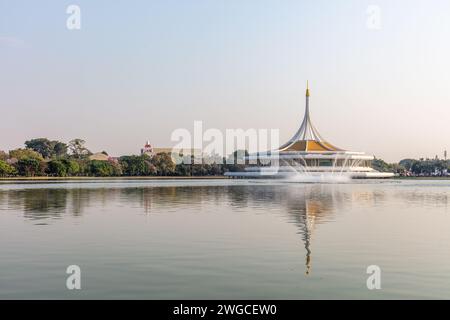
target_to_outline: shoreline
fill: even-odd
[[[44,177],[38,176],[40,177],[0,177],[0,181],[36,181],[69,180],[130,180],[188,180],[211,179],[231,179],[226,176],[131,176],[109,177]]]
[[[432,176],[428,177],[424,176],[420,176],[416,177],[412,176],[404,176],[402,177],[394,177],[394,179],[403,180],[449,180],[450,178],[450,176]]]
[[[216,179],[221,180],[231,179],[230,177],[221,175],[223,176],[128,176],[106,177],[90,177],[86,176],[76,177],[47,177],[43,176],[33,177],[0,177],[0,182],[5,181],[66,181],[71,180],[76,181],[99,180],[212,180]],[[396,177],[390,178],[393,180],[450,180],[450,176],[446,177]]]

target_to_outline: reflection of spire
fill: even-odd
[[[311,270],[311,251],[310,247],[311,233],[308,229],[307,224],[305,224],[303,239],[305,244],[306,254],[306,263],[305,261],[306,269],[305,274],[308,276]]]
[[[312,266],[312,243],[313,233],[317,225],[323,223],[329,219],[328,216],[332,213],[332,209],[334,205],[334,198],[333,193],[328,190],[328,187],[314,186],[310,188],[308,186],[302,195],[295,193],[295,196],[288,196],[287,202],[289,210],[299,229],[299,233],[305,249],[305,274],[307,275],[311,274]],[[318,194],[322,195],[319,197],[316,195]]]
[[[311,254],[312,252],[310,247],[311,243],[312,233],[314,229],[315,225],[315,220],[316,214],[321,213],[321,206],[316,203],[307,201],[306,199],[305,204],[305,217],[303,227],[303,240],[305,245],[306,253],[306,260],[305,264],[306,266],[306,270],[305,275],[309,275],[311,268]]]

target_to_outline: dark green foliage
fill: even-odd
[[[17,163],[17,172],[18,170],[19,175],[26,176],[33,176],[40,175],[42,172],[43,166],[39,160],[34,158],[21,158]]]
[[[55,176],[63,177],[67,176],[67,168],[64,162],[60,160],[53,160],[48,163],[48,166],[47,171],[50,175]]]
[[[244,157],[249,155],[248,151],[246,150],[237,150],[231,154],[226,161],[226,170],[229,171],[234,172],[239,171],[243,171],[247,162],[244,159]]]
[[[450,160],[428,159],[415,160],[413,159],[405,159],[400,161],[401,166],[402,165],[414,175],[422,175],[426,176],[433,175],[441,175],[445,172],[450,171]]]
[[[372,160],[372,168],[373,168],[378,171],[383,172],[392,172],[394,171],[392,165],[389,164],[384,161],[385,160],[374,158],[376,159]]]
[[[47,167],[46,171],[49,175],[54,176],[62,177],[69,176],[75,176],[79,174],[80,172],[80,166],[78,162],[74,160],[64,159],[60,159],[62,160],[52,160],[47,163]]]
[[[122,174],[122,172],[120,168],[117,164],[107,161],[106,161],[93,160],[89,162],[89,172],[91,176],[99,176],[103,177],[112,176],[118,176]]]
[[[25,142],[26,148],[33,150],[42,155],[42,157],[48,159],[54,157],[62,157],[66,155],[68,148],[66,144],[58,141],[51,141],[46,138],[36,138],[38,139],[33,139]]]
[[[145,155],[137,156],[133,155],[131,156],[124,156],[120,157],[119,162],[122,167],[123,174],[127,176],[145,176],[155,174],[155,170],[151,166],[152,164],[149,157]]]
[[[80,172],[80,163],[74,160],[71,160],[65,159],[61,161],[65,164],[67,171],[67,175],[71,176],[75,176],[79,174]]]

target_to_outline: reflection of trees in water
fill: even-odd
[[[33,190],[24,190],[18,191],[17,197],[24,200],[22,204],[25,217],[30,219],[37,220],[49,218],[59,218],[63,212],[64,214],[67,204],[67,189],[35,189]]]
[[[128,202],[130,198],[140,202],[146,213],[159,212],[162,210],[182,209],[184,207],[191,210],[196,208],[201,209],[202,205],[209,204],[223,205],[227,195],[226,187],[204,186],[181,186],[177,187],[170,186],[166,187],[151,187],[128,190],[124,189],[124,194]]]
[[[106,207],[109,205],[118,203],[127,206],[134,203],[138,206],[142,207],[147,211],[154,209],[172,208],[181,205],[191,206],[197,203],[200,204],[207,198],[218,200],[218,193],[208,191],[207,188],[181,187],[140,187],[138,188],[58,188],[39,189],[35,188],[31,189],[1,191],[0,196],[1,204],[0,208],[8,208],[22,211],[24,215],[27,219],[36,219],[55,218],[59,217],[66,212],[75,216],[81,216],[88,207]]]
[[[9,208],[21,210],[27,219],[38,220],[58,218],[65,213],[80,217],[89,208],[98,208],[110,206],[136,207],[141,208],[147,213],[163,213],[186,208],[190,210],[201,209],[208,205],[212,207],[227,207],[238,210],[247,208],[269,210],[275,214],[281,213],[291,223],[295,224],[306,251],[306,273],[310,273],[312,257],[312,240],[314,231],[320,224],[334,220],[334,212],[344,210],[350,206],[372,207],[385,202],[391,198],[395,199],[396,203],[427,206],[448,205],[449,193],[445,189],[407,190],[395,189],[392,193],[382,186],[360,185],[280,184],[274,185],[261,183],[260,185],[198,186],[176,186],[109,188],[28,189],[18,190],[0,191],[0,209]]]
[[[69,201],[71,208],[70,212],[75,216],[82,216],[83,213],[86,207],[90,206],[90,202],[92,191],[93,189],[78,188],[76,189],[69,189],[68,192]]]
[[[130,188],[122,189],[120,196],[121,200],[125,202],[129,202],[131,201],[139,204],[144,209],[146,213],[150,213],[154,208],[170,208],[172,203],[176,203],[179,193],[176,187],[167,186],[169,187],[157,187],[135,188]]]
[[[7,193],[0,190],[0,210],[6,210],[8,207],[8,200]]]
[[[104,189],[90,189],[80,188],[76,189],[54,188],[47,189],[35,189],[11,190],[3,193],[7,203],[8,208],[22,210],[25,218],[32,220],[40,220],[50,218],[59,218],[67,212],[75,216],[81,216],[85,208],[91,206],[91,199],[95,199],[102,202],[105,206],[115,194],[114,190]]]
[[[146,213],[161,213],[186,208],[194,211],[197,206],[201,210],[203,205],[222,206],[238,209],[245,208],[277,209],[273,212],[280,212],[280,208],[285,209],[289,222],[297,225],[299,234],[304,244],[306,251],[307,274],[311,265],[311,238],[315,226],[330,219],[333,210],[346,196],[327,186],[313,185],[262,185],[232,186],[175,186],[159,187],[97,188],[39,189],[12,190],[7,192],[8,206],[23,210],[24,215],[27,219],[36,220],[61,217],[66,212],[75,216],[81,216],[88,207],[97,208],[111,205],[137,206],[143,208]],[[2,194],[3,200],[6,194]]]

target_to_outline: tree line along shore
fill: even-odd
[[[94,154],[86,147],[86,142],[81,139],[74,139],[66,143],[45,138],[36,138],[24,142],[24,147],[15,149],[8,152],[0,151],[0,177],[7,178],[32,178],[71,177],[76,178],[93,177],[222,177],[225,172],[242,170],[242,165],[236,164],[226,164],[225,158],[221,163],[206,161],[201,164],[176,164],[169,153],[160,153],[150,156],[145,154],[137,155],[126,155],[118,157],[111,157],[104,151]],[[237,159],[238,151],[231,156]]]
[[[13,149],[8,152],[0,151],[0,177],[18,178],[23,177],[45,178],[72,177],[77,178],[90,177],[221,177],[225,172],[242,170],[244,165],[237,163],[238,154],[243,154],[236,151],[231,155],[233,164],[228,164],[224,157],[222,163],[206,161],[200,164],[175,164],[170,154],[166,153],[161,153],[150,156],[145,154],[139,155],[126,155],[118,157],[110,157],[106,151],[94,154],[87,148],[84,139],[74,139],[66,143],[45,138],[37,138],[25,141],[24,148]],[[436,159],[405,159],[397,163],[389,164],[379,158],[372,161],[372,168],[382,172],[393,172],[401,176],[438,176],[442,177],[447,176],[450,171],[450,161],[434,158]]]

